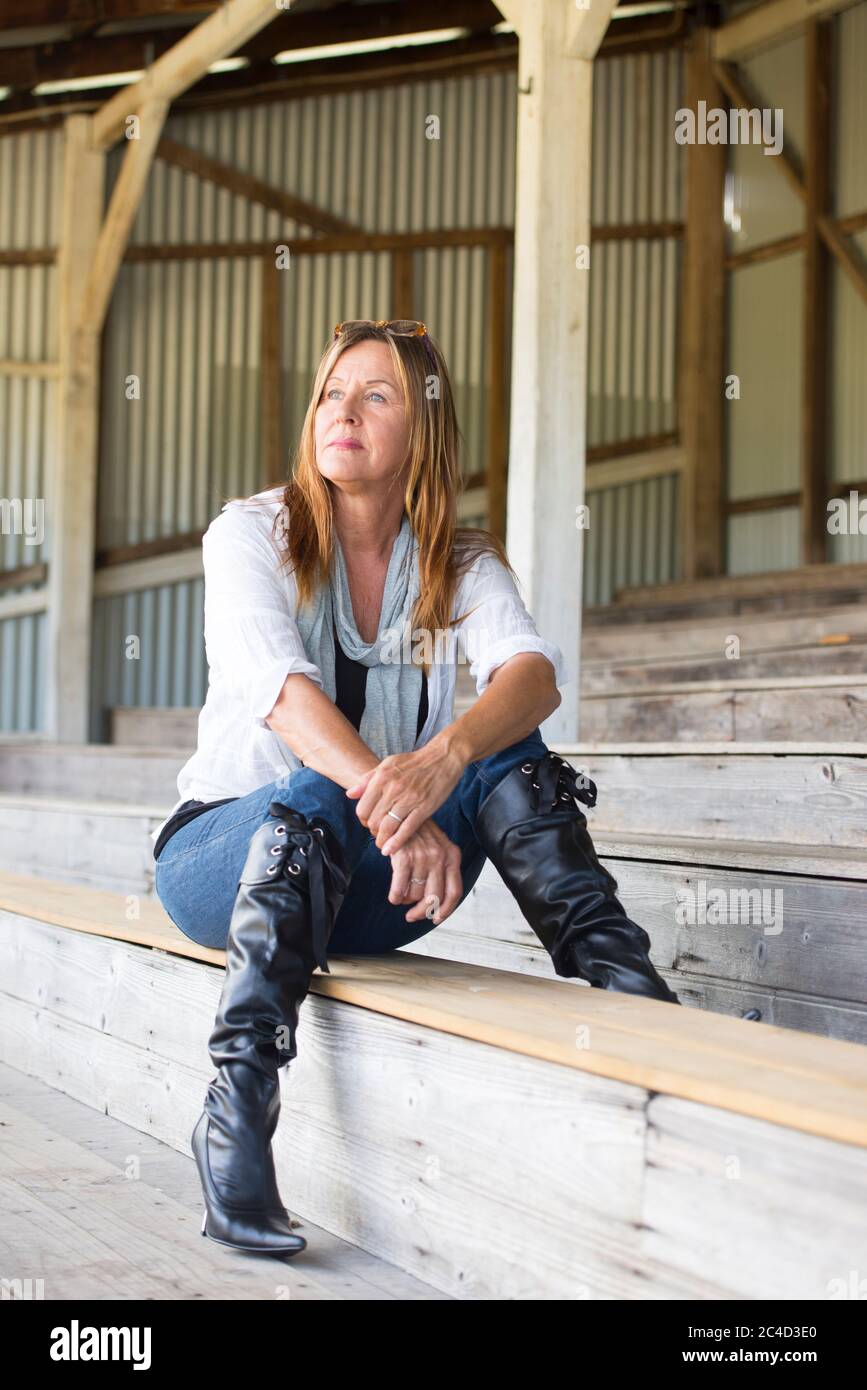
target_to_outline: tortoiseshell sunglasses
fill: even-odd
[[[438,370],[436,361],[429,340],[428,332],[425,324],[419,321],[395,319],[396,320],[354,320],[344,321],[336,325],[334,332],[334,339],[338,337],[340,333],[348,329],[361,326],[371,326],[383,329],[395,336],[421,336],[425,349],[434,371]]]

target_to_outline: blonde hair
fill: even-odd
[[[517,581],[501,539],[483,528],[457,527],[457,500],[463,485],[460,470],[460,448],[464,438],[458,425],[451,382],[443,353],[430,334],[427,340],[435,360],[438,392],[431,396],[428,389],[433,366],[420,337],[395,336],[370,324],[347,328],[324,350],[315,374],[313,388],[293,459],[292,472],[283,492],[283,506],[275,519],[275,533],[282,516],[282,543],[285,548],[283,564],[294,571],[300,606],[309,602],[320,585],[330,580],[333,562],[333,518],[331,484],[320,472],[316,460],[314,422],[324,387],[343,351],[366,339],[385,342],[389,348],[409,419],[408,463],[405,467],[404,504],[412,531],[418,542],[419,594],[411,616],[410,630],[438,632],[468,616],[450,617],[459,578],[481,554],[493,554]]]

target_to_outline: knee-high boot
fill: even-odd
[[[576,799],[592,806],[596,800],[596,787],[552,752],[513,768],[482,801],[476,823],[476,834],[480,844],[512,892],[524,916],[550,954],[557,974],[564,977],[580,976],[593,986],[680,1003],[649,960],[650,937],[629,918],[616,896],[617,881],[599,862]]]
[[[209,1044],[210,1058],[219,1071],[211,1083],[191,1141],[202,1184],[206,1210],[201,1234],[237,1249],[285,1257],[305,1249],[306,1241],[294,1232],[277,1187],[271,1143],[280,1111],[279,1069],[297,1055],[296,1038],[299,1011],[316,965],[328,973],[326,950],[335,919],[349,885],[349,872],[343,848],[328,824],[318,816],[309,818],[276,800],[269,807],[271,817],[252,836],[229,927],[224,985]]]

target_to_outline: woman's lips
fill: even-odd
[[[351,441],[337,441],[331,446],[339,449],[356,450],[363,448],[359,443]]]

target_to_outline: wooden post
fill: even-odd
[[[282,434],[281,329],[281,275],[273,255],[262,257],[261,264],[260,380],[261,393],[262,433],[261,437],[263,489],[284,479],[287,471]]]
[[[491,247],[487,253],[488,275],[488,319],[486,341],[488,376],[487,420],[488,449],[487,472],[488,506],[488,528],[504,542],[506,537],[507,503],[507,446],[506,415],[507,409],[505,343],[506,323],[506,248],[503,243]]]
[[[561,705],[543,725],[547,742],[571,742],[578,736],[583,537],[578,510],[584,501],[586,424],[587,333],[589,305],[590,187],[593,58],[607,28],[615,0],[599,0],[584,10],[557,0],[498,0],[498,7],[519,34],[518,130],[511,406],[507,528],[508,553],[521,581],[523,597],[541,633],[561,648],[573,679],[561,691]]]
[[[90,652],[98,433],[99,367],[99,330],[80,326],[87,271],[96,253],[103,211],[105,155],[91,146],[91,117],[77,114],[66,118],[60,240],[58,252],[59,353],[60,371],[57,389],[56,430],[48,472],[47,500],[51,538],[49,573],[48,637],[45,729],[47,737],[70,742],[87,742],[89,725]]]
[[[685,455],[681,499],[682,576],[688,579],[720,575],[724,569],[724,481],[723,430],[725,350],[725,244],[723,206],[726,160],[726,146],[693,144],[686,147],[686,224],[683,254],[680,360],[680,431]],[[686,107],[697,112],[699,100],[706,100],[708,109],[723,106],[723,94],[715,76],[710,53],[711,32],[701,28],[694,32],[687,59]]]
[[[830,129],[831,21],[811,19],[806,27],[806,53],[805,238],[803,296],[802,440],[802,505],[801,510],[802,564],[821,563],[827,559],[827,456],[829,261],[821,230],[821,219],[830,211],[829,142]]]
[[[391,314],[393,318],[414,318],[413,267],[413,252],[409,249],[393,251],[391,259],[392,275],[391,298]]]

